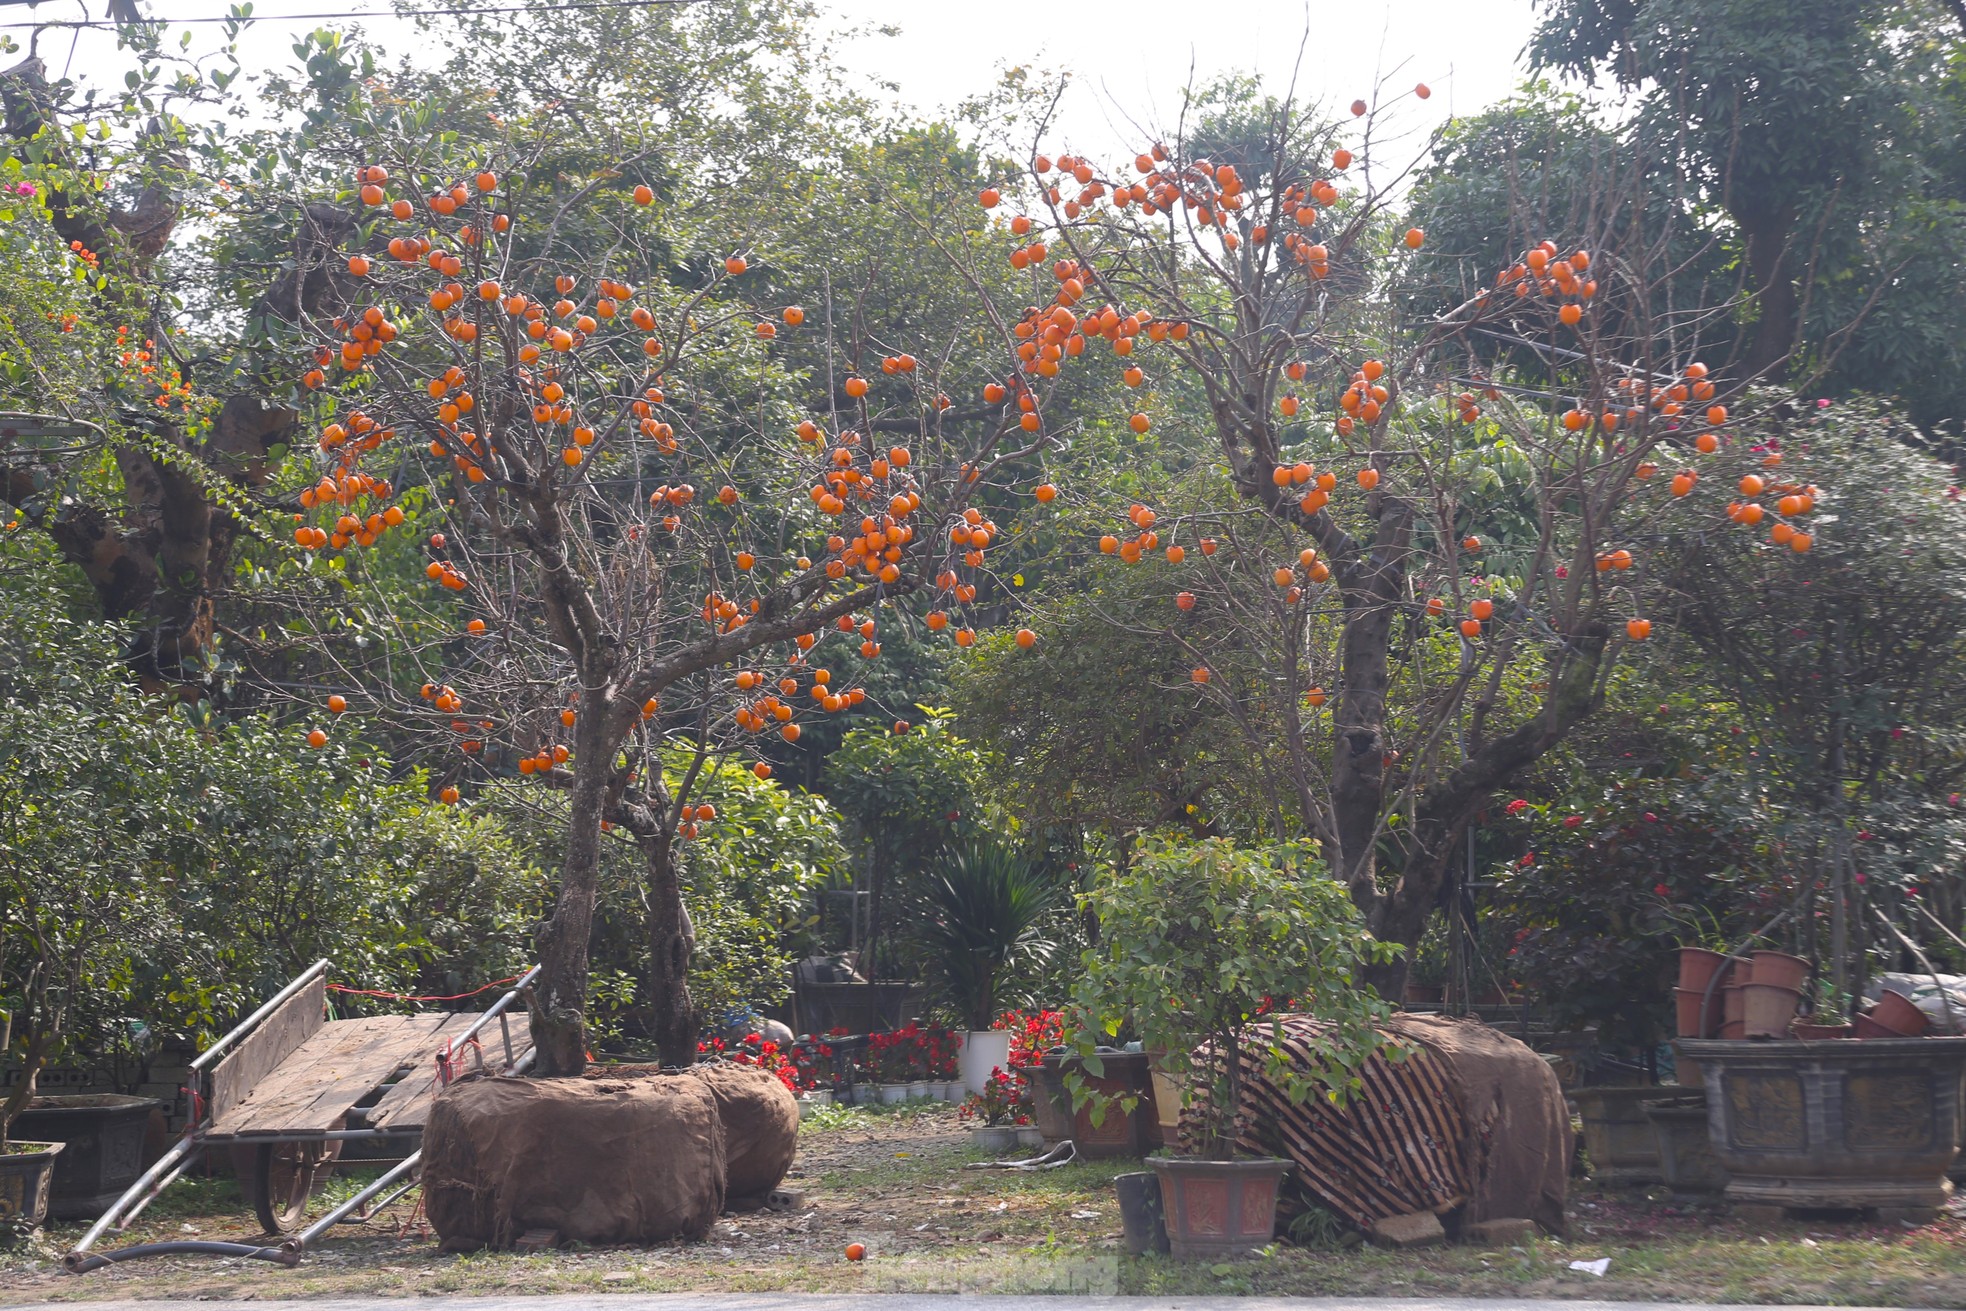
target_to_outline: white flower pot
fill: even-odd
[[[1008,1031],[993,1030],[989,1031],[970,1031],[965,1033],[959,1055],[959,1070],[963,1087],[968,1093],[979,1093],[983,1091],[994,1068],[1008,1069],[1010,1048],[1013,1035]]]
[[[908,1089],[908,1095],[910,1099],[927,1099],[932,1095],[931,1090],[932,1085],[925,1080],[917,1080],[909,1082]]]
[[[897,1104],[904,1103],[909,1097],[909,1084],[884,1084],[879,1086],[880,1100],[883,1104]]]
[[[942,1082],[938,1086],[937,1096],[943,1101],[951,1103],[961,1103],[966,1097],[968,1092],[960,1080]]]

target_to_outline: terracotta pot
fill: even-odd
[[[1852,1026],[1847,1024],[1834,1025],[1807,1023],[1797,1021],[1791,1025],[1791,1036],[1798,1040],[1811,1041],[1848,1039],[1852,1032]]]
[[[1873,1022],[1889,1030],[1896,1036],[1909,1037],[1922,1036],[1929,1027],[1929,1017],[1908,998],[1896,992],[1886,989],[1868,1015]]]
[[[1748,1037],[1782,1037],[1786,1034],[1799,1006],[1802,993],[1797,989],[1755,981],[1742,988],[1744,1033]]]
[[[1726,963],[1727,958],[1721,953],[1698,947],[1680,947],[1678,988],[1696,991],[1704,991],[1707,985]]]
[[[1675,988],[1677,1022],[1677,1036],[1697,1038],[1717,1034],[1724,1021],[1725,989],[1715,989],[1710,997],[1698,989]],[[1704,1033],[1701,1021],[1703,1001],[1705,1010]]]
[[[1267,1158],[1222,1160],[1156,1156],[1146,1161],[1160,1179],[1164,1215],[1172,1256],[1185,1260],[1204,1260],[1245,1253],[1268,1245],[1274,1237],[1278,1184],[1291,1167],[1289,1160]]]
[[[1744,983],[1730,982],[1722,989],[1723,1003],[1723,1022],[1720,1037],[1741,1037],[1745,1011]]]
[[[1810,962],[1801,958],[1771,950],[1756,950],[1751,953],[1752,982],[1770,984],[1801,990],[1810,974]]]

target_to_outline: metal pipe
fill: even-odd
[[[175,1178],[175,1169],[187,1160],[197,1143],[194,1137],[188,1135],[182,1138],[130,1187],[95,1223],[76,1244],[64,1261],[72,1271],[76,1269],[75,1262],[111,1227],[132,1201],[158,1185],[158,1181],[168,1174]]]
[[[385,1209],[405,1194],[420,1184],[420,1178],[405,1181],[394,1191],[367,1208],[361,1215],[349,1218],[345,1223],[351,1223],[364,1220]]]
[[[79,1252],[72,1252],[63,1260],[70,1273],[81,1274],[132,1258],[178,1254],[204,1254],[261,1259],[292,1267],[299,1263],[299,1255],[281,1248],[217,1241],[181,1240],[140,1245],[105,1253],[82,1257]]]
[[[276,1143],[302,1143],[328,1141],[350,1141],[421,1136],[422,1127],[407,1127],[402,1129],[371,1128],[280,1133],[253,1134],[218,1138],[214,1145],[233,1146],[251,1146]]]
[[[126,1230],[147,1207],[160,1196],[199,1159],[195,1149],[167,1175],[161,1179],[148,1191],[134,1202],[118,1221],[115,1227],[118,1232]]]
[[[467,1043],[494,1019],[502,1015],[518,996],[521,990],[528,986],[540,971],[541,966],[535,965],[523,974],[501,998],[483,1013],[461,1034],[451,1041],[453,1049]]]
[[[377,1196],[417,1167],[422,1157],[419,1150],[318,1221],[282,1245],[282,1250],[291,1253],[296,1262],[306,1248],[373,1197]]]
[[[330,966],[330,961],[324,958],[316,962],[273,997],[262,1005],[232,1030],[199,1055],[189,1067],[193,1070],[203,1070],[207,1064],[243,1037],[257,1024],[319,975],[324,974]]]

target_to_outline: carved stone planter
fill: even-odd
[[[1681,1045],[1706,1071],[1709,1130],[1716,1154],[1731,1177],[1725,1192],[1731,1202],[1790,1208],[1859,1208],[1918,1215],[1943,1205],[1953,1190],[1947,1174],[1959,1149],[1962,1076],[1966,1071],[1966,1037],[1847,1041],[1681,1041]]]
[[[1721,1193],[1729,1179],[1713,1150],[1704,1097],[1698,1094],[1645,1104],[1644,1113],[1653,1126],[1657,1144],[1661,1177],[1676,1197],[1696,1198]]]
[[[1575,1089],[1572,1094],[1578,1106],[1593,1178],[1606,1186],[1641,1186],[1661,1182],[1658,1141],[1643,1104],[1672,1097],[1679,1090],[1649,1085],[1628,1087],[1588,1087]]]

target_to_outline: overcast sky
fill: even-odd
[[[1059,137],[1081,150],[1130,150],[1137,138],[1123,126],[1128,118],[1149,122],[1171,118],[1191,71],[1200,79],[1229,71],[1255,71],[1279,89],[1288,83],[1306,29],[1312,31],[1298,85],[1309,97],[1340,105],[1370,94],[1376,71],[1384,70],[1390,89],[1403,91],[1424,80],[1436,93],[1424,106],[1409,100],[1400,115],[1402,127],[1422,132],[1450,114],[1471,112],[1506,96],[1524,76],[1519,57],[1533,20],[1532,0],[1315,0],[1066,0],[1035,11],[963,0],[829,0],[842,27],[893,26],[896,36],[867,35],[844,44],[841,55],[850,68],[897,85],[902,99],[929,111],[990,87],[1000,66],[1019,63],[1070,70],[1076,88],[1061,109]],[[260,0],[244,52],[252,68],[289,63],[293,33],[329,23],[281,19],[280,15],[356,10],[387,11],[378,0]],[[122,65],[108,33],[46,29],[39,50],[55,71],[120,80]],[[0,5],[0,23],[77,18],[86,4],[90,17],[102,18],[105,0],[46,0],[29,10],[16,2]],[[224,0],[141,0],[146,12],[170,18],[221,15]],[[416,49],[416,37],[406,23],[371,17],[364,26],[391,55]],[[195,50],[217,42],[217,26],[192,27]],[[28,33],[14,28],[8,34],[24,45]]]

